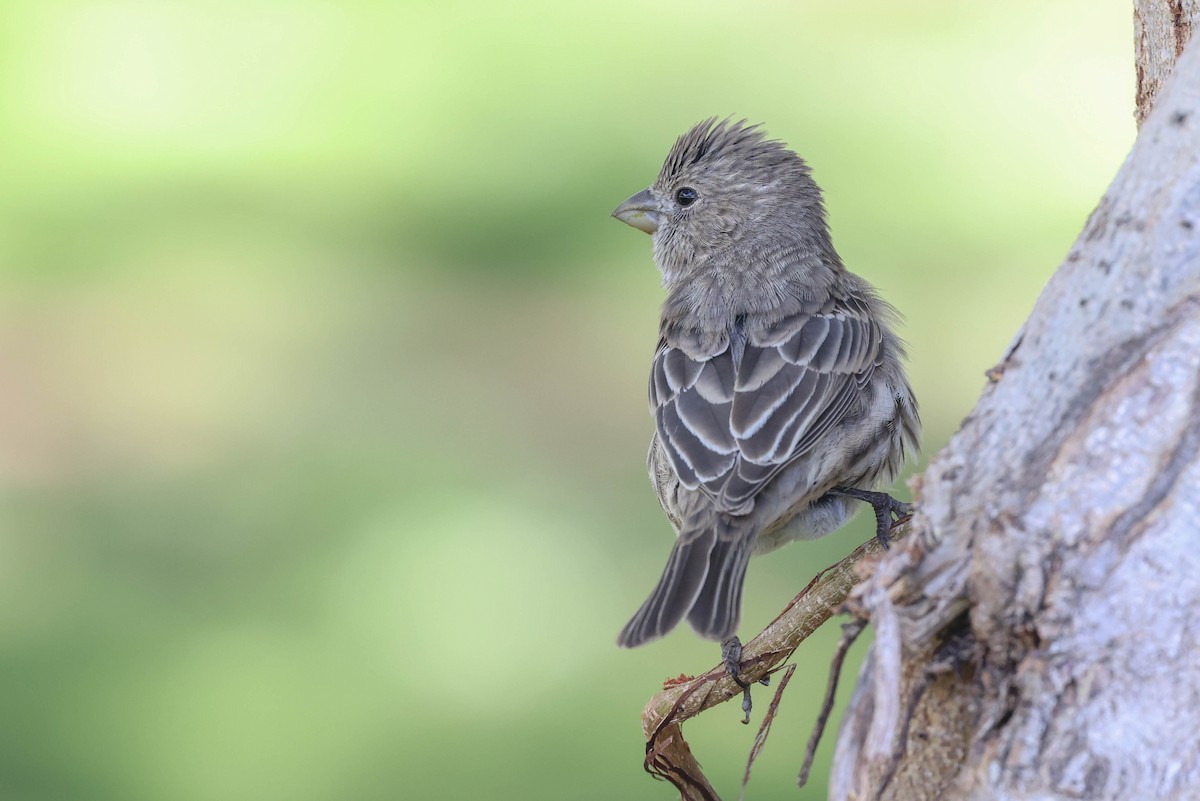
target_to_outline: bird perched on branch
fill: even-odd
[[[726,664],[736,681],[740,649],[736,636],[748,558],[797,539],[813,539],[834,531],[865,501],[875,509],[878,535],[884,543],[894,515],[908,508],[875,488],[892,480],[920,436],[917,405],[903,370],[904,347],[892,330],[897,315],[864,280],[846,270],[831,241],[820,191],[805,162],[779,142],[766,139],[759,127],[713,119],[700,122],[676,141],[653,185],[621,203],[612,216],[652,235],[654,259],[667,289],[648,393],[655,425],[647,464],[656,493],[677,534],[659,584],[618,636],[619,645],[632,648],[665,635],[685,618],[701,636],[723,642]]]

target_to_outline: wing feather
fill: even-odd
[[[747,347],[737,371],[734,388],[737,393],[751,393],[758,390],[777,376],[787,363],[777,348]]]
[[[707,339],[696,334],[664,335],[652,369],[649,394],[662,447],[684,487],[704,493],[721,512],[744,513],[757,495],[784,466],[804,457],[850,413],[857,391],[865,385],[882,358],[882,328],[872,319],[868,301],[853,297],[843,301],[815,304],[747,337],[744,348],[731,348],[729,338],[703,350],[696,346]]]
[[[751,390],[740,389],[734,396],[729,421],[734,436],[740,440],[745,440],[755,436],[782,406],[789,405],[795,390],[807,371],[802,367],[788,364],[777,357],[781,368],[770,379]]]
[[[791,394],[785,408],[779,408],[777,413],[772,414],[753,432],[746,436],[738,435],[742,454],[751,461],[759,463],[775,463],[785,460],[790,450],[780,455],[780,442],[788,428],[797,425],[801,426],[821,411],[830,375],[800,368],[792,367],[799,377],[787,386]]]
[[[694,387],[678,394],[674,401],[679,418],[689,431],[695,435],[706,448],[718,454],[733,454],[738,448],[729,424],[732,403],[714,404],[709,402]]]
[[[803,319],[797,326],[791,337],[779,346],[781,352],[791,363],[806,365],[811,362],[818,349],[825,340],[829,330],[829,319],[822,315]]]
[[[694,385],[694,389],[708,402],[715,405],[723,405],[731,402],[734,395],[734,373],[731,359],[714,358],[708,361],[699,375]]]
[[[808,365],[812,369],[822,372],[833,372],[838,362],[839,350],[847,328],[845,320],[832,317],[818,319],[826,319],[828,326],[826,335],[817,348]]]
[[[676,392],[692,386],[704,366],[703,362],[696,361],[688,357],[683,351],[672,348],[664,351],[663,370],[667,384],[671,391]]]

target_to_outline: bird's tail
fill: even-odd
[[[740,537],[736,539],[718,539],[710,553],[708,570],[705,581],[688,614],[688,622],[698,634],[706,638],[719,641],[727,640],[735,634],[740,621],[742,593],[746,570],[752,551],[754,537]]]
[[[618,646],[635,647],[665,635],[686,617],[697,632],[706,638],[723,641],[735,633],[740,617],[741,594],[746,568],[752,549],[753,537],[735,536],[733,532],[715,530],[725,526],[710,524],[699,531],[686,529],[677,539],[658,585],[618,636]]]

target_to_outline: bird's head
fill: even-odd
[[[697,124],[677,140],[668,155],[657,179],[650,187],[630,197],[613,212],[614,217],[653,236],[656,261],[667,283],[689,273],[714,254],[740,243],[755,248],[757,238],[778,238],[824,225],[820,191],[812,179],[807,164],[781,142],[766,139],[759,126],[711,118]]]

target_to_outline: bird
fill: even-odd
[[[892,521],[911,508],[876,488],[890,484],[919,443],[919,409],[904,370],[905,347],[894,331],[899,315],[867,281],[847,270],[833,245],[822,195],[807,163],[780,140],[768,139],[761,125],[712,117],[696,124],[674,142],[654,183],[621,203],[611,216],[652,236],[653,257],[666,291],[647,393],[654,424],[647,464],[654,491],[677,535],[658,584],[619,634],[618,646],[634,648],[664,636],[685,619],[701,637],[721,642],[724,663],[737,683],[741,647],[736,635],[748,560],[795,540],[815,539],[836,530],[866,503],[875,511],[877,535],[885,546]]]

